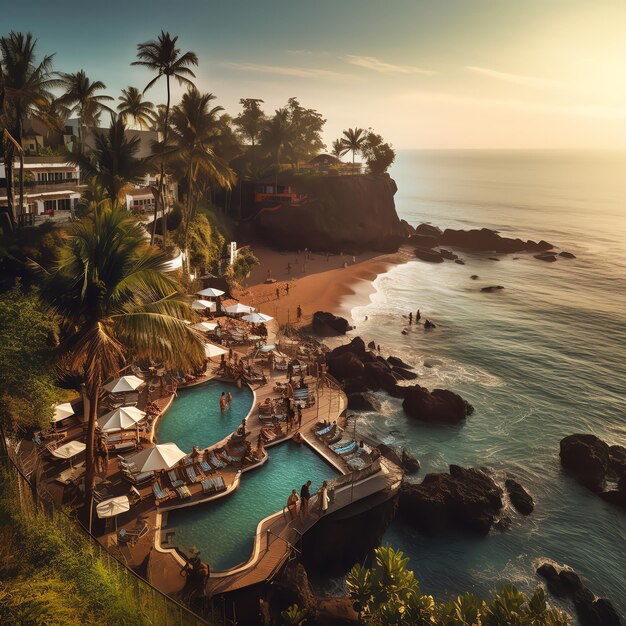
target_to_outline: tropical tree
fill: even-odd
[[[325,144],[322,139],[321,135],[326,119],[316,110],[303,107],[296,98],[290,98],[287,103],[287,107],[291,129],[291,135],[290,156],[298,169],[300,161],[307,160],[316,155],[325,148]]]
[[[130,121],[139,126],[140,129],[149,129],[153,122],[154,106],[152,102],[144,100],[142,92],[135,87],[131,86],[122,90],[122,95],[119,97],[120,103],[117,107],[118,113],[127,124]]]
[[[190,78],[196,78],[190,66],[198,66],[198,59],[196,54],[190,51],[183,53],[177,45],[178,36],[173,37],[167,32],[162,31],[157,39],[138,44],[137,59],[131,64],[144,67],[157,74],[144,89],[144,93],[154,85],[161,77],[165,77],[166,81],[167,97],[162,128],[163,135],[162,144],[167,147],[169,128],[169,116],[171,104],[171,78],[175,78],[180,85],[194,86]],[[165,159],[164,158],[165,150],[161,150],[160,169],[160,174],[151,239],[154,244],[159,203],[162,209],[164,226],[166,211],[164,193]],[[166,227],[162,232],[166,237]]]
[[[50,90],[59,82],[54,78],[52,65],[53,55],[46,56],[37,63],[36,48],[37,41],[31,34],[12,31],[9,35],[0,38],[0,48],[2,72],[3,94],[5,117],[5,128],[21,148],[23,138],[24,124],[33,111],[40,99],[53,99]],[[17,154],[19,158],[19,212],[22,213],[24,205],[24,153],[20,149]],[[13,176],[13,159],[9,158],[5,163],[8,185]],[[15,216],[14,196],[9,194],[9,213]]]
[[[169,116],[167,108],[164,104],[157,105],[152,117],[151,130],[156,131],[162,135],[165,135],[165,131],[166,127],[169,123]]]
[[[344,145],[341,139],[337,139],[333,141],[332,146],[331,154],[336,157],[339,158],[345,154],[345,150]]]
[[[210,107],[211,102],[216,98],[212,93],[202,94],[194,87],[190,87],[172,113],[173,139],[177,149],[171,154],[184,164],[187,187],[187,195],[183,221],[184,235],[184,248],[187,249],[189,240],[189,229],[195,213],[196,199],[196,190],[199,180],[202,178],[219,187],[230,189],[235,181],[235,174],[226,162],[216,154],[215,149],[219,127],[217,114],[223,110],[222,106]],[[186,264],[189,273],[189,257]]]
[[[113,112],[106,102],[113,101],[112,97],[97,93],[107,88],[102,81],[91,81],[83,70],[73,73],[59,73],[60,80],[65,92],[59,98],[60,104],[66,107],[69,115],[76,115],[78,119],[78,131],[79,151],[84,154],[87,127],[98,127],[101,112]]]
[[[366,130],[359,128],[354,128],[343,131],[343,137],[341,141],[343,145],[343,151],[342,155],[352,151],[352,172],[354,175],[355,155],[361,151],[366,139]]]
[[[252,171],[256,176],[256,151],[257,145],[261,131],[266,121],[266,116],[260,106],[264,101],[262,99],[248,98],[244,98],[239,101],[243,108],[242,112],[234,119],[234,123],[244,137],[249,140],[251,144]]]
[[[262,130],[260,136],[261,144],[275,165],[275,184],[277,189],[278,171],[282,160],[291,148],[293,135],[293,129],[291,125],[289,113],[287,109],[283,108],[275,111],[274,116],[267,121]]]
[[[149,359],[164,363],[167,368],[189,371],[198,367],[205,357],[202,343],[185,322],[192,314],[188,306],[179,299],[181,292],[179,285],[166,271],[169,260],[165,253],[147,244],[142,227],[125,210],[115,209],[97,211],[71,225],[58,264],[49,273],[40,268],[43,301],[57,317],[61,325],[62,333],[58,357],[61,369],[83,377],[88,404],[88,424],[86,440],[86,494],[89,499],[93,490],[95,473],[94,456],[94,438],[101,388],[108,378],[117,375],[123,365],[134,360]]]
[[[367,164],[368,171],[373,174],[381,174],[386,172],[395,159],[395,152],[391,144],[384,142],[382,136],[375,133],[370,129],[366,136],[361,148],[361,152]]]
[[[140,141],[138,136],[127,137],[125,124],[121,117],[112,116],[111,123],[109,129],[103,131],[93,130],[94,140],[94,147],[88,156],[78,151],[71,153],[68,158],[72,162],[79,165],[88,178],[92,178],[106,190],[112,202],[121,202],[126,191],[130,186],[141,183],[148,169],[148,165],[145,160],[137,157]]]
[[[281,616],[283,619],[284,624],[291,626],[302,626],[307,621],[306,616],[306,611],[302,609],[296,604],[290,606],[285,610],[281,612]]]

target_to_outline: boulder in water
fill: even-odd
[[[411,474],[416,473],[420,470],[421,466],[419,460],[415,458],[412,454],[405,449],[403,449],[401,455],[402,467],[407,473]]]
[[[474,274],[473,276],[472,274],[470,278],[473,280],[475,280],[479,279],[479,276]]]
[[[374,341],[370,341],[367,345],[367,347],[371,350],[376,350],[377,347],[375,342]]]
[[[392,366],[400,367],[406,369],[412,369],[412,367],[401,359],[395,356],[389,356],[387,359],[388,363]]]
[[[441,229],[435,226],[426,223],[422,223],[415,228],[415,233],[432,237],[438,240],[441,237],[442,233]]]
[[[459,258],[458,258],[454,260],[455,263],[461,265],[465,265],[465,261]]]
[[[575,259],[576,257],[573,253],[566,251],[561,251],[559,254],[560,257],[570,259]]]
[[[595,490],[599,490],[604,482],[609,466],[609,446],[593,434],[575,434],[563,438],[560,443],[560,456],[562,466],[574,475],[579,482]]]
[[[365,392],[354,393],[348,394],[348,408],[357,411],[380,411],[381,407],[380,403],[372,394]]]
[[[414,380],[418,378],[418,374],[410,370],[395,366],[392,369],[392,370],[400,380]]]
[[[441,263],[445,260],[440,253],[436,251],[428,249],[424,247],[416,247],[415,250],[415,256],[421,260],[428,262],[437,263]]]
[[[448,390],[438,389],[430,391],[419,385],[404,387],[404,395],[403,408],[406,414],[414,418],[428,422],[452,424],[459,423],[474,412],[473,407],[459,395]]]
[[[395,387],[397,382],[396,378],[389,365],[385,365],[377,360],[376,362],[366,363],[364,367],[364,376],[369,388],[374,390],[381,389],[388,391],[393,390]]]
[[[534,509],[534,500],[521,484],[512,478],[507,478],[505,481],[505,487],[512,505],[517,511],[523,515],[530,515]]]
[[[546,262],[556,262],[557,258],[555,255],[547,252],[545,252],[538,254],[534,255],[534,258]]]
[[[420,234],[413,234],[408,238],[408,243],[416,246],[420,248],[430,249],[436,246],[438,242],[437,238],[426,235]]]
[[[330,374],[336,378],[343,379],[357,379],[364,376],[364,366],[361,360],[352,352],[344,352],[333,358],[328,361],[328,367]]]
[[[445,259],[450,260],[457,260],[459,256],[449,250],[441,248],[439,250],[440,255]]]
[[[499,290],[503,290],[505,288],[504,287],[500,285],[495,285],[497,286],[489,286],[481,288],[481,292],[491,293],[495,292]]]
[[[350,325],[346,319],[335,315],[329,312],[318,311],[313,314],[312,326],[314,333],[323,336],[339,335],[344,334],[350,330]]]

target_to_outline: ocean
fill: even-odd
[[[399,215],[415,226],[423,221],[445,228],[493,227],[503,235],[549,241],[578,257],[549,264],[525,254],[502,256],[498,262],[487,259],[493,254],[461,253],[465,266],[447,262],[437,265],[414,260],[377,277],[370,303],[351,310],[360,337],[380,343],[384,354],[396,354],[415,366],[421,386],[453,389],[475,406],[475,413],[461,426],[432,426],[405,417],[399,401],[379,393],[384,408],[380,414],[359,414],[358,427],[389,444],[408,448],[423,464],[416,481],[429,472],[446,471],[449,464],[493,468],[498,474],[513,473],[535,498],[536,511],[528,518],[511,511],[512,524],[507,530],[494,530],[485,538],[455,534],[425,537],[397,518],[387,530],[384,541],[404,551],[424,590],[443,600],[468,590],[487,595],[509,580],[529,591],[540,583],[534,568],[545,558],[574,567],[596,595],[606,596],[626,616],[626,512],[606,503],[562,472],[559,461],[559,440],[575,432],[593,433],[610,443],[626,443],[626,154],[583,152],[400,151],[390,173],[399,186],[395,201]],[[407,335],[401,335],[409,312],[418,310],[438,327],[431,333],[414,326]],[[480,293],[480,286],[504,285],[500,292]]]

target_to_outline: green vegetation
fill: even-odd
[[[48,426],[58,392],[55,386],[55,374],[52,367],[53,347],[51,339],[54,329],[52,320],[40,310],[37,294],[33,293],[23,293],[19,281],[13,288],[0,296],[0,379],[2,383],[0,390],[0,431],[4,433],[22,433],[30,428]]]
[[[245,248],[239,252],[232,266],[231,267],[234,281],[237,283],[241,283],[243,279],[247,277],[253,268],[259,265],[259,261],[250,248]]]
[[[125,123],[132,122],[142,130],[149,129],[153,122],[154,106],[152,102],[143,99],[142,93],[136,87],[131,86],[122,90],[122,94],[119,98],[120,102],[117,109]]]
[[[466,593],[446,603],[437,603],[432,596],[423,593],[412,571],[407,569],[408,558],[404,558],[402,553],[390,547],[382,547],[375,550],[375,564],[371,569],[357,563],[347,576],[347,586],[356,611],[362,623],[378,626],[427,626],[471,626],[477,624],[488,626],[521,625],[536,626],[565,626],[571,623],[566,613],[550,607],[547,603],[543,589],[539,586],[529,599],[512,584],[505,585],[490,601],[485,601],[470,593]]]
[[[381,174],[387,171],[395,159],[395,152],[390,144],[385,142],[381,135],[377,134],[370,130],[367,135],[361,147],[361,152],[366,162],[369,172],[373,174]]]

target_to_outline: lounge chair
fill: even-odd
[[[221,458],[225,460],[228,463],[235,463],[241,461],[241,458],[231,456],[228,452],[224,451],[220,453]]]
[[[137,485],[150,481],[154,479],[154,473],[151,471],[138,473],[123,469],[122,472],[123,478],[132,484]]]
[[[192,494],[189,489],[186,485],[183,485],[176,488],[176,492],[178,493],[179,497],[183,499],[188,498],[192,496]]]
[[[204,493],[206,494],[215,491],[215,486],[213,480],[210,478],[206,478],[201,481],[201,485]]]
[[[337,454],[341,456],[348,455],[352,453],[357,449],[358,445],[358,444],[354,441],[349,444],[340,448],[335,449],[334,452]]]
[[[215,485],[217,491],[225,490],[226,486],[223,477],[220,475],[213,477],[213,481]]]
[[[210,463],[214,468],[219,469],[224,468],[226,465],[223,461],[218,458],[214,451],[209,452],[209,457],[208,459]]]
[[[214,470],[211,466],[208,461],[204,460],[198,463],[199,466],[202,472],[206,474],[210,474],[214,472]]]
[[[318,437],[322,437],[329,434],[334,431],[336,424],[332,424],[328,425],[320,430],[316,431],[315,434]]]
[[[159,483],[155,482],[152,486],[153,493],[155,498],[155,502],[157,505],[161,502],[170,499],[174,494],[167,488],[163,489]]]
[[[185,482],[186,481],[180,479],[177,474],[175,470],[169,470],[167,473],[170,480],[170,481],[172,488],[176,488],[184,484]]]
[[[202,476],[198,476],[195,469],[193,465],[185,467],[185,471],[187,476],[188,477],[190,482],[195,483],[200,481],[204,478]]]
[[[278,438],[278,434],[276,433],[272,430],[268,428],[262,428],[261,431],[261,435],[267,444],[268,443]]]

